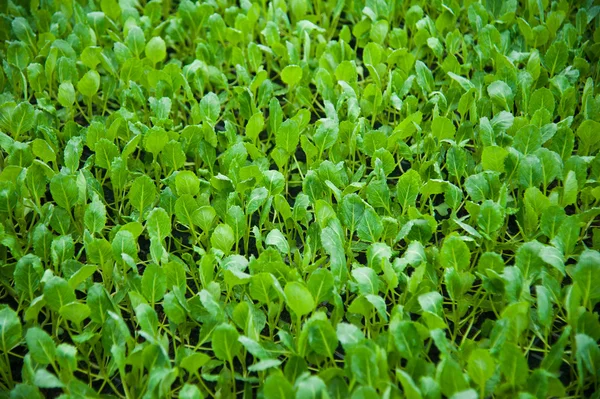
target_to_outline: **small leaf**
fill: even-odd
[[[281,74],[281,78],[283,82],[290,86],[294,86],[299,83],[302,77],[302,70],[300,66],[296,65],[288,65],[282,70]]]
[[[151,38],[148,42],[145,47],[145,54],[147,58],[155,64],[162,61],[166,58],[166,45],[164,40],[159,36]]]
[[[3,353],[7,353],[17,346],[22,341],[22,329],[18,314],[9,307],[6,307],[0,310],[0,351]]]
[[[31,357],[37,362],[43,365],[47,365],[52,363],[55,361],[56,351],[56,346],[50,335],[43,330],[37,327],[28,328],[25,338]]]
[[[293,312],[299,317],[309,313],[314,309],[315,305],[314,300],[309,290],[302,284],[298,282],[290,282],[286,284],[284,291],[286,303]]]
[[[164,209],[160,208],[154,208],[148,215],[146,226],[149,234],[151,238],[155,238],[161,240],[167,237],[171,234],[171,221],[168,214]]]
[[[212,334],[212,348],[217,358],[224,361],[232,362],[233,358],[238,354],[242,346],[240,342],[238,341],[239,335],[235,328],[229,324],[225,323],[222,323],[215,328]]]
[[[219,224],[215,229],[212,234],[210,239],[211,245],[215,248],[220,250],[226,254],[228,254],[232,247],[235,242],[235,238],[233,230],[229,225],[225,224]]]
[[[140,214],[144,213],[149,207],[153,205],[156,199],[156,188],[154,183],[148,176],[144,175],[134,180],[129,191],[128,197],[131,204]]]
[[[92,233],[97,233],[101,232],[104,228],[106,224],[106,209],[103,203],[97,194],[94,195],[92,202],[88,204],[85,211],[84,220],[87,229]]]
[[[272,229],[267,235],[264,242],[268,245],[272,245],[276,247],[283,255],[289,253],[290,249],[288,242],[284,235],[277,229]]]
[[[278,130],[275,135],[276,139],[276,145],[291,154],[295,153],[298,144],[299,138],[299,127],[297,122],[292,119],[288,119],[280,125]]]

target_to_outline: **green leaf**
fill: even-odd
[[[67,320],[71,321],[79,326],[86,318],[90,317],[91,311],[88,305],[77,302],[71,302],[59,308],[59,314]]]
[[[561,72],[565,66],[568,60],[568,47],[566,43],[562,41],[556,41],[549,47],[545,55],[544,59],[544,63],[546,67],[550,72],[550,76],[554,76],[557,72]]]
[[[232,247],[235,242],[235,238],[233,229],[229,225],[225,224],[219,224],[215,229],[212,234],[210,239],[211,245],[215,248],[220,250],[226,254],[228,254]]]
[[[154,264],[149,264],[144,271],[141,282],[142,293],[151,304],[154,304],[159,301],[164,297],[167,287],[167,281],[164,269]]]
[[[98,72],[94,70],[90,70],[78,81],[77,86],[77,90],[85,97],[91,98],[97,93],[100,87],[100,76]]]
[[[338,340],[334,329],[329,321],[317,319],[317,320],[310,321],[308,329],[308,341],[311,348],[315,353],[326,356],[331,359],[333,356],[338,344]]]
[[[298,282],[288,282],[284,289],[286,305],[299,317],[307,314],[313,310],[315,306],[315,303],[311,293],[304,285]]]
[[[154,238],[158,240],[161,240],[167,237],[171,234],[171,221],[169,216],[166,211],[162,208],[154,208],[148,215],[146,227],[151,238]]]
[[[351,369],[353,377],[361,384],[370,386],[375,384],[379,375],[379,369],[376,358],[375,352],[366,346],[364,345],[358,345],[349,352]]]
[[[407,321],[399,321],[393,320],[390,324],[390,332],[392,335],[393,341],[397,350],[403,358],[410,359],[416,358],[423,348],[423,343],[413,322]]]
[[[332,290],[334,286],[334,279],[332,274],[329,270],[325,269],[316,269],[310,276],[307,283],[308,288],[317,304],[321,303],[330,299],[332,295]]]
[[[576,132],[577,136],[579,139],[582,147],[581,148],[582,153],[586,155],[592,153],[597,150],[600,144],[600,138],[597,133],[600,128],[600,123],[597,121],[588,119],[582,122],[579,126]]]
[[[505,376],[508,383],[514,386],[518,386],[524,383],[527,379],[529,372],[528,366],[526,360],[521,351],[514,343],[506,343],[500,353],[500,369]]]
[[[546,88],[541,88],[533,92],[529,101],[529,114],[533,115],[537,110],[545,109],[552,115],[554,112],[555,107],[555,103],[554,96],[550,90]]]
[[[137,26],[130,27],[126,37],[125,42],[128,47],[135,56],[139,57],[144,50],[146,45],[145,35],[142,29]]]
[[[106,210],[105,206],[96,193],[94,196],[91,203],[87,205],[85,212],[84,218],[84,222],[87,229],[92,233],[100,233],[104,228],[106,224],[107,217],[106,216]]]
[[[222,323],[215,328],[212,334],[212,339],[211,344],[215,355],[218,359],[229,362],[232,362],[234,357],[238,354],[242,346],[240,342],[238,341],[239,335],[235,328],[229,324],[225,323]]]
[[[416,200],[420,190],[421,184],[421,179],[418,173],[411,169],[399,177],[397,185],[397,199],[402,209],[402,213],[406,212],[409,207],[414,207],[416,203]]]
[[[501,147],[497,146],[490,146],[484,148],[481,157],[481,162],[484,170],[496,171],[501,173],[505,171],[505,167],[504,162],[508,155],[508,151]]]
[[[137,248],[134,236],[130,231],[120,230],[113,239],[111,243],[111,248],[113,253],[113,257],[117,260],[121,260],[124,253],[133,259],[137,259]]]
[[[485,200],[480,207],[479,214],[477,219],[477,223],[479,227],[488,236],[497,231],[503,226],[504,222],[504,217],[502,209],[499,204],[491,200]]]
[[[129,190],[128,197],[131,205],[141,214],[142,214],[156,202],[156,188],[154,183],[148,176],[144,175],[134,180]]]
[[[76,300],[75,292],[65,279],[57,276],[53,276],[45,283],[43,291],[47,306],[52,310],[58,312],[63,306]]]
[[[476,384],[484,389],[487,383],[495,373],[496,366],[493,358],[490,354],[488,350],[482,349],[476,349],[471,352],[468,360],[467,369],[469,376]]]
[[[95,144],[96,162],[98,166],[108,170],[111,166],[114,159],[120,155],[118,147],[110,141],[104,138],[102,138]]]
[[[179,392],[179,398],[182,399],[203,399],[204,397],[200,390],[197,386],[185,383]]]
[[[159,36],[155,36],[148,41],[145,47],[145,54],[148,59],[154,64],[158,63],[162,61],[166,58],[166,44],[164,40]]]
[[[419,388],[415,383],[411,376],[407,373],[399,369],[396,369],[396,376],[402,386],[405,395],[407,399],[422,399],[422,395]]]
[[[577,178],[575,172],[571,170],[567,174],[564,180],[563,184],[563,188],[562,199],[561,204],[566,207],[567,206],[576,203],[578,194],[579,192]]]
[[[50,335],[43,330],[37,327],[28,328],[25,338],[29,352],[33,360],[42,365],[46,365],[54,363],[56,355],[56,346]]]
[[[576,346],[577,347],[576,356],[580,382],[582,381],[585,373],[585,370],[593,376],[597,375],[598,366],[600,365],[600,349],[594,339],[584,334],[577,334],[575,338]]]
[[[22,329],[18,314],[9,307],[6,307],[0,310],[0,349],[3,353],[7,353],[17,346],[22,341]]]
[[[364,201],[356,194],[349,194],[342,199],[339,210],[339,216],[342,223],[352,231],[356,229],[363,217],[366,207]]]
[[[268,190],[263,187],[260,187],[253,189],[246,203],[246,214],[250,215],[259,209],[265,202],[268,196]]]
[[[488,94],[493,102],[500,108],[508,111],[512,110],[514,95],[509,85],[503,81],[499,80],[496,80],[489,85],[487,89]]]
[[[78,201],[78,191],[75,177],[71,175],[67,175],[61,173],[54,175],[50,182],[50,190],[52,197],[57,204],[67,210],[70,210]]]
[[[36,291],[40,284],[44,269],[41,262],[40,258],[32,254],[25,254],[17,263],[14,272],[14,276],[15,288],[19,294],[23,295],[27,294],[30,300],[33,300]]]
[[[295,153],[298,143],[300,135],[298,123],[292,119],[288,119],[281,124],[275,135],[276,139],[276,145],[284,150],[288,153],[292,154]]]
[[[437,379],[439,382],[442,393],[448,397],[450,397],[454,394],[465,390],[469,388],[468,384],[464,376],[458,363],[450,358],[444,358],[439,364],[437,370]]]
[[[35,112],[33,107],[30,103],[26,102],[21,102],[16,106],[12,112],[10,124],[10,131],[13,133],[14,137],[18,137],[23,133],[27,132],[33,128],[35,124]]]
[[[265,123],[264,121],[264,117],[262,112],[257,112],[249,119],[246,125],[245,133],[247,137],[254,141],[258,138],[260,133],[263,131]]]
[[[415,64],[416,74],[417,83],[424,93],[426,95],[431,92],[434,88],[434,82],[433,75],[430,69],[421,61],[417,60]]]
[[[452,268],[459,271],[468,270],[470,266],[471,253],[465,242],[460,238],[456,236],[452,236],[445,239],[440,254],[440,262],[443,267],[448,268]]]
[[[445,139],[454,139],[455,133],[456,133],[456,129],[454,125],[451,120],[445,117],[438,117],[433,120],[431,127],[433,136],[437,138],[441,141]]]
[[[297,65],[287,65],[281,72],[281,78],[283,82],[290,86],[294,86],[298,84],[302,78],[302,68]]]
[[[380,238],[383,232],[383,225],[380,218],[376,212],[371,208],[367,207],[358,225],[357,231],[359,238],[365,241],[372,242],[377,242]]]
[[[366,267],[357,267],[352,270],[352,277],[356,280],[360,294],[364,295],[371,294],[377,294],[379,291],[379,282],[377,274],[375,273],[373,269]]]
[[[265,379],[263,389],[263,394],[265,399],[286,399],[291,397],[294,395],[292,386],[289,382],[284,376],[279,373],[272,373]]]
[[[344,244],[343,236],[340,231],[341,227],[338,220],[337,224],[340,228],[336,230],[333,226],[329,226],[322,229],[320,236],[323,247],[325,251],[330,257],[330,267],[336,283],[338,285],[345,282],[347,274],[346,258],[343,250]]]
[[[200,104],[200,111],[202,119],[207,122],[211,124],[215,124],[219,117],[221,104],[217,95],[211,92],[209,92],[201,99]]]
[[[265,244],[274,246],[283,254],[289,253],[290,249],[288,242],[284,235],[277,229],[272,229],[267,235],[265,239]]]
[[[598,251],[590,250],[586,250],[580,255],[577,263],[570,273],[574,282],[579,286],[584,299],[584,305],[588,304],[588,300],[595,301],[600,300],[600,288],[597,283],[600,279],[600,254]]]

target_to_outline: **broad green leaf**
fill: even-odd
[[[235,328],[229,324],[224,323],[217,326],[213,331],[211,345],[216,357],[221,360],[225,361],[232,362],[234,357],[238,354],[242,346],[240,342],[238,341],[239,335]]]
[[[167,281],[165,273],[163,269],[155,264],[149,264],[144,271],[141,282],[142,293],[151,304],[154,304],[162,299],[167,289]]]
[[[139,177],[134,180],[129,190],[128,197],[131,205],[141,214],[142,214],[155,203],[156,197],[156,188],[154,183],[148,176],[144,175]]]
[[[480,208],[477,223],[483,232],[489,236],[490,234],[494,233],[503,226],[504,222],[504,217],[502,209],[499,204],[491,200],[487,200],[483,202]]]
[[[490,84],[487,88],[487,92],[493,102],[500,108],[509,112],[512,108],[513,104],[514,95],[509,85],[503,81],[497,80]]]
[[[67,175],[61,173],[54,175],[50,182],[50,191],[54,200],[60,206],[69,211],[78,201],[78,191],[75,177],[71,175]]]
[[[278,130],[275,135],[276,139],[276,145],[291,154],[295,152],[298,144],[299,138],[299,127],[296,121],[292,119],[288,119],[280,125]]]
[[[566,43],[562,41],[556,41],[549,47],[545,55],[544,59],[544,63],[549,71],[551,76],[553,76],[557,73],[562,71],[568,60],[568,47]]]
[[[430,69],[421,61],[417,60],[415,64],[417,82],[419,86],[426,96],[430,92],[434,90],[434,82],[433,75]]]
[[[507,342],[500,351],[499,360],[500,369],[510,385],[517,387],[525,383],[529,373],[527,362],[520,348],[514,344]]]
[[[16,106],[12,112],[10,124],[10,131],[13,133],[14,137],[19,137],[23,133],[27,132],[32,129],[35,125],[35,111],[32,105],[28,102],[21,102]]]
[[[265,187],[260,187],[253,190],[250,194],[247,200],[246,205],[246,213],[250,215],[259,209],[265,202],[268,196],[268,191]]]
[[[590,250],[585,250],[579,257],[578,262],[572,270],[571,273],[573,280],[579,287],[582,293],[584,300],[584,305],[588,304],[588,301],[597,301],[600,297],[600,288],[597,283],[600,278],[600,254],[598,251]]]
[[[282,70],[281,74],[281,78],[283,82],[290,86],[294,86],[299,83],[302,77],[302,70],[300,66],[296,65],[288,65]]]
[[[91,233],[100,233],[105,226],[107,218],[106,215],[106,208],[102,201],[100,200],[99,196],[95,194],[90,204],[88,204],[85,211],[84,220],[86,227]]]
[[[148,41],[145,47],[145,55],[151,62],[155,64],[164,60],[167,56],[166,51],[166,44],[164,40],[159,36],[155,36]]]
[[[55,361],[56,353],[56,345],[48,333],[38,327],[33,327],[28,329],[25,338],[29,352],[33,360],[43,365],[47,365],[52,363]]]
[[[16,347],[22,341],[22,329],[18,314],[8,306],[0,310],[0,349],[4,354]]]
[[[265,244],[274,246],[283,254],[287,254],[290,250],[290,248],[287,240],[280,230],[276,229],[272,229],[267,235],[265,239]]]
[[[397,199],[401,206],[403,213],[407,211],[410,206],[415,206],[417,197],[419,193],[421,185],[421,179],[418,173],[412,169],[402,175],[398,180],[397,189]]]
[[[467,368],[469,376],[476,384],[484,389],[488,381],[495,374],[496,365],[494,360],[487,349],[476,349],[470,353]]]
[[[399,321],[393,320],[390,324],[390,332],[397,350],[403,358],[410,359],[417,357],[419,353],[423,348],[423,343],[413,322],[407,321]]]
[[[77,86],[77,90],[85,97],[91,98],[97,93],[100,87],[100,76],[98,72],[94,70],[90,70],[78,81]]]
[[[45,300],[48,307],[57,313],[63,306],[76,300],[75,292],[65,279],[57,276],[53,276],[45,283],[43,291]]]
[[[432,133],[434,137],[438,138],[439,141],[446,139],[453,139],[455,135],[456,129],[454,125],[451,120],[445,117],[438,117],[433,120],[431,128],[432,128]]]
[[[268,376],[264,382],[263,390],[263,394],[266,399],[285,399],[293,396],[293,388],[289,381],[285,377],[279,373],[273,373]]]
[[[445,239],[440,254],[440,262],[443,267],[448,268],[453,268],[456,270],[468,270],[470,266],[471,253],[465,242],[460,238],[456,236],[452,236]]]
[[[225,224],[219,224],[215,229],[212,234],[210,239],[211,245],[215,248],[220,250],[226,254],[231,250],[231,248],[235,242],[235,238],[233,229],[229,225]]]
[[[481,157],[481,162],[484,169],[487,170],[496,171],[501,173],[505,171],[504,162],[509,153],[503,148],[498,146],[490,146],[484,148]]]
[[[329,321],[318,319],[310,322],[308,329],[308,341],[311,348],[315,353],[332,358],[336,350],[338,344],[338,340],[334,329]]]
[[[154,208],[148,215],[146,227],[151,238],[155,238],[161,240],[167,237],[171,234],[171,221],[169,216],[165,210],[161,208]]]
[[[307,314],[313,310],[315,306],[314,300],[309,290],[302,284],[298,282],[290,282],[286,284],[284,291],[286,303],[291,310],[299,317]]]
[[[458,363],[450,358],[444,358],[439,364],[437,370],[437,379],[439,382],[442,393],[448,397],[450,397],[454,394],[466,390],[468,387],[468,383]]]
[[[352,375],[358,382],[364,385],[374,385],[379,377],[379,369],[374,351],[373,351],[365,345],[358,345],[349,352]]]
[[[359,238],[365,241],[372,242],[377,242],[380,238],[383,232],[383,226],[380,218],[376,212],[370,207],[366,207],[362,217],[358,225],[357,231]]]

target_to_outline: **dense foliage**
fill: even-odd
[[[592,1],[508,0],[334,0],[214,0],[176,3],[169,0],[0,0],[0,150],[0,397],[35,399],[40,397],[203,398],[491,398],[600,397],[600,217],[600,97],[599,93],[600,7]]]

